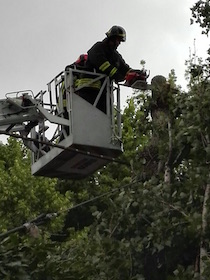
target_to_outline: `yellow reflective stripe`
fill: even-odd
[[[100,89],[101,85],[101,82],[100,81],[92,82],[94,80],[90,78],[84,78],[82,79],[77,79],[75,82],[75,86],[77,87],[84,86],[93,88]]]
[[[103,63],[99,68],[99,70],[104,72],[111,64],[107,61]]]
[[[117,68],[115,66],[111,71],[109,75],[111,77],[117,72]]]
[[[65,99],[63,99],[63,107],[67,107],[67,100]]]
[[[59,102],[57,103],[60,108],[62,103],[64,104],[63,105],[63,107],[67,107],[67,100],[65,99],[63,99],[63,102],[61,103]]]
[[[63,94],[65,90],[65,85],[64,80],[61,84],[61,90]]]

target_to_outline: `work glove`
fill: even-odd
[[[132,85],[135,81],[140,80],[144,82],[146,82],[146,81],[148,77],[148,76],[145,70],[135,70],[131,69],[126,75],[125,79],[126,81],[126,85]]]
[[[139,75],[137,72],[131,70],[131,71],[128,72],[125,77],[126,82],[132,83],[130,82],[136,79],[140,76]]]

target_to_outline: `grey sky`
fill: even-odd
[[[193,39],[199,36],[200,29],[190,25],[190,7],[195,1],[177,0],[134,0],[130,1],[124,0],[108,0],[104,1],[98,0],[79,0],[75,1],[69,0],[0,0],[0,28],[1,46],[0,57],[1,65],[0,69],[1,79],[0,97],[3,99],[5,92],[29,88],[36,92],[45,88],[46,83],[50,80],[68,64],[74,61],[80,53],[85,53],[95,41],[105,38],[104,34],[112,25],[117,24],[123,26],[127,32],[127,42],[121,45],[118,49],[128,64],[134,68],[139,68],[140,59],[146,60],[146,67],[151,71],[151,77],[157,74],[167,75],[173,67],[180,81],[183,81],[184,62],[189,57],[189,48],[193,46]],[[203,51],[203,44],[198,43],[198,50]],[[202,40],[206,39],[203,34]]]
[[[111,26],[116,24],[124,27],[127,32],[127,42],[121,44],[118,50],[129,65],[134,68],[139,68],[141,59],[146,60],[146,68],[150,70],[150,78],[157,74],[161,74],[167,76],[171,69],[175,69],[179,84],[184,85],[185,60],[189,58],[189,48],[193,48],[193,40],[197,37],[197,54],[202,55],[208,47],[206,36],[200,35],[201,31],[198,26],[190,25],[190,8],[195,1],[187,0],[80,0],[0,0],[0,36],[1,40],[0,55],[0,74],[1,78],[0,91],[0,98],[4,98],[5,93],[18,90],[31,89],[35,94],[41,90],[45,90],[48,82],[68,64],[76,60],[81,53],[85,53],[97,40],[101,40],[105,37],[105,33]],[[132,92],[128,88],[123,94],[122,101]]]

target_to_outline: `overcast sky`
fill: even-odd
[[[184,87],[185,60],[189,58],[189,50],[194,51],[194,39],[196,39],[196,52],[198,56],[204,56],[209,45],[206,36],[200,34],[201,30],[198,26],[190,25],[191,14],[190,9],[196,0],[86,0],[0,0],[0,38],[1,43],[0,52],[0,98],[4,98],[5,93],[18,90],[31,89],[35,94],[46,89],[46,84],[58,73],[64,69],[66,65],[74,62],[81,53],[85,53],[96,41],[101,40],[105,37],[105,32],[113,25],[122,25],[127,32],[127,41],[121,44],[118,50],[129,65],[133,68],[140,68],[140,62],[143,58],[146,62],[146,67],[150,72],[150,78],[158,74],[168,76],[171,69],[175,69],[179,84]],[[131,92],[128,88],[123,94],[123,102]]]

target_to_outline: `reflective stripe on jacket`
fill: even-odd
[[[101,87],[101,81],[98,80],[98,81],[93,82],[94,78],[79,78],[81,79],[77,79],[75,82],[75,87],[77,88],[81,86],[87,87],[89,88],[93,88],[99,90]]]
[[[63,102],[63,107],[66,108],[67,106],[67,102],[66,97],[67,99],[66,93],[64,80],[61,85],[61,90]]]

